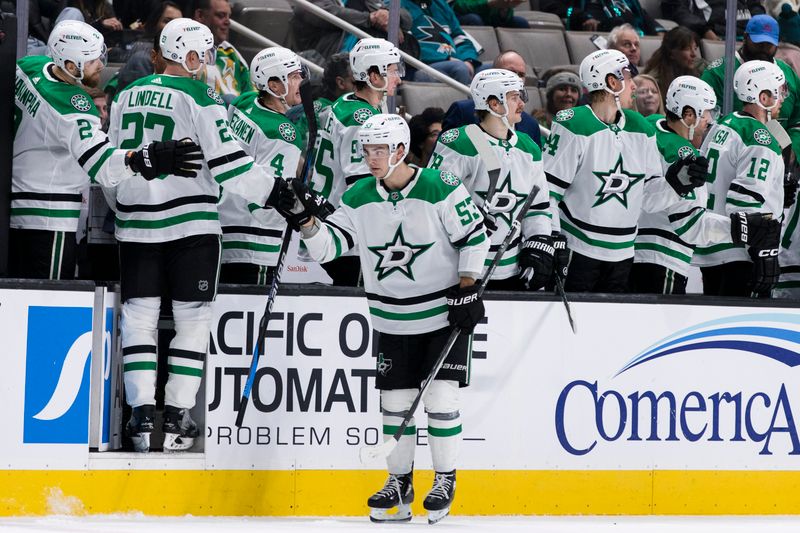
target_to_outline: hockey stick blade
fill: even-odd
[[[577,328],[572,315],[569,301],[567,298],[562,279],[560,275],[556,271],[555,276],[555,279],[557,290],[561,298],[564,305],[569,323],[573,333],[577,335]]]
[[[392,437],[381,444],[377,445],[362,447],[359,452],[359,459],[363,465],[370,465],[376,463],[379,459],[384,459],[390,455],[399,442]]]

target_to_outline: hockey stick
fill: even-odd
[[[424,394],[440,370],[461,332],[461,328],[455,327],[425,380],[421,383],[419,391],[400,425],[390,439],[378,445],[366,446],[362,447],[359,453],[362,464],[369,464],[381,458],[385,458],[394,450],[415,412]],[[508,233],[500,246],[488,268],[479,282],[478,289],[478,299],[482,296],[487,283],[513,239],[521,229],[522,220],[539,190],[535,185],[525,201],[522,209],[516,216]]]
[[[577,334],[577,329],[571,311],[570,304],[565,291],[563,282],[559,273],[555,270],[554,274],[557,291],[559,293],[565,308],[568,320],[571,328],[574,334]]]
[[[254,350],[248,375],[242,395],[238,413],[235,423],[237,427],[241,427],[249,400],[258,366],[259,357],[264,351],[265,336],[271,313],[277,294],[288,250],[292,237],[292,231],[288,226],[284,231],[278,258],[270,288],[264,313],[261,318],[259,325],[257,341]],[[306,158],[303,166],[302,179],[304,183],[308,182],[313,164],[313,153],[317,135],[318,126],[309,82],[305,79],[300,86],[300,93],[303,109],[307,120],[309,134],[307,142]]]
[[[479,158],[484,162],[488,173],[489,184],[487,189],[487,193],[484,205],[491,205],[490,202],[495,193],[500,171],[500,162],[495,152],[491,147],[488,142],[483,131],[477,124],[471,124],[465,127],[465,132],[478,153]],[[489,212],[487,207],[486,212]]]

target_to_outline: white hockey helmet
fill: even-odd
[[[205,63],[215,61],[215,49],[213,35],[208,27],[196,21],[186,18],[178,18],[170,21],[162,30],[160,40],[161,54],[165,59],[179,63],[189,72],[195,74],[203,68]],[[186,59],[190,51],[196,52],[200,58],[201,66],[193,71],[186,66]]]
[[[695,129],[705,111],[713,110],[717,104],[716,96],[710,85],[697,77],[689,76],[679,76],[673,80],[667,91],[666,100],[666,110],[680,117],[680,121],[688,130],[688,139],[693,140]],[[694,111],[696,116],[695,123],[688,125],[683,118],[683,111],[687,106]]]
[[[360,128],[358,134],[358,139],[363,151],[365,145],[387,145],[389,149],[389,171],[382,179],[387,179],[393,171],[403,160],[409,152],[410,142],[410,130],[405,120],[398,115],[390,114],[377,114],[369,118]],[[405,149],[404,155],[392,164],[392,159],[401,143]]]
[[[353,80],[367,83],[373,90],[383,90],[372,85],[369,80],[369,69],[375,66],[381,76],[386,77],[388,73],[388,67],[393,64],[398,65],[398,75],[402,78],[405,74],[405,70],[401,55],[398,49],[388,41],[378,38],[365,38],[358,41],[350,52],[350,63]]]
[[[491,112],[488,100],[493,97],[499,100],[501,104],[505,106],[507,93],[513,91],[519,91],[521,99],[527,103],[527,94],[522,80],[515,74],[510,71],[503,69],[487,69],[476,74],[471,83],[470,90],[476,110],[486,110]]]
[[[598,50],[586,56],[580,64],[579,73],[582,84],[589,92],[600,90],[605,90],[615,95],[608,87],[606,81],[608,75],[612,75],[623,82],[624,89],[624,76],[623,71],[629,68],[629,61],[623,53],[617,50],[609,49],[604,50]]]
[[[289,91],[288,77],[291,73],[299,71],[305,80],[308,76],[308,72],[297,54],[287,48],[279,47],[271,47],[263,50],[255,56],[250,65],[253,82],[258,90],[265,91],[275,97],[281,99],[285,98]],[[269,88],[268,81],[272,78],[276,78],[283,83],[285,92],[281,95],[273,93]]]
[[[71,20],[61,22],[53,29],[48,40],[48,52],[54,63],[65,72],[76,80],[83,80],[84,68],[86,63],[100,58],[104,66],[106,62],[106,47],[103,36],[91,26],[81,21]],[[67,61],[74,63],[80,74],[76,77],[71,75],[66,68]]]
[[[775,63],[758,60],[744,62],[736,71],[734,75],[734,91],[738,99],[745,103],[754,103],[768,111],[760,102],[759,96],[762,91],[768,91],[779,100],[783,98],[784,87],[786,80],[784,73]]]

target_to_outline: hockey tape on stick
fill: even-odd
[[[277,263],[268,295],[264,313],[261,318],[259,325],[257,340],[254,350],[248,375],[242,395],[235,423],[237,427],[241,427],[249,401],[260,356],[264,351],[265,335],[271,315],[271,311],[275,302],[288,250],[292,237],[292,230],[287,226],[283,235]],[[310,83],[306,80],[300,84],[300,94],[304,112],[307,120],[309,134],[306,153],[306,160],[303,167],[302,181],[308,184],[314,157],[313,150],[317,135],[317,124]]]
[[[388,456],[395,448],[414,414],[424,394],[440,370],[461,332],[461,328],[455,327],[429,373],[421,385],[418,393],[400,425],[390,439],[378,445],[365,446],[360,449],[359,456],[362,464],[368,465]],[[491,263],[480,280],[477,294],[480,299],[488,282],[510,244],[521,230],[522,220],[530,207],[534,198],[539,192],[539,187],[534,186],[523,204],[521,209],[515,218],[508,233],[496,253]]]
[[[491,201],[495,193],[500,171],[500,163],[496,153],[489,144],[485,134],[477,124],[471,124],[465,127],[465,132],[477,151],[479,157],[484,163],[488,172],[489,182],[487,190],[487,195],[484,202],[484,210],[488,213],[488,206],[492,205]]]
[[[791,139],[786,131],[778,121],[772,118],[766,125],[767,129],[779,144],[782,150],[791,145]]]
[[[556,288],[561,298],[564,305],[569,323],[573,333],[577,335],[577,328],[572,315],[571,310],[570,303],[567,297],[564,287],[563,281],[557,269],[556,269],[554,273]]]

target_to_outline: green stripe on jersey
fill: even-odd
[[[40,216],[52,218],[78,218],[80,215],[80,210],[65,210],[29,207],[20,207],[16,208],[10,208],[10,216]]]
[[[665,246],[656,243],[646,242],[635,242],[635,250],[646,250],[655,251],[677,259],[689,264],[691,260],[691,257]]]
[[[388,425],[383,424],[383,435],[393,435],[396,433],[400,426]],[[411,425],[405,428],[402,435],[416,435],[416,425],[411,426]]]
[[[242,241],[223,241],[222,245],[223,249],[238,249],[249,250],[259,252],[265,252],[270,253],[280,251],[280,245],[269,245],[258,243]]]
[[[232,178],[242,174],[250,170],[253,165],[252,161],[245,164],[217,175],[215,179],[217,183],[221,184],[225,181]]]
[[[443,305],[437,307],[422,311],[406,313],[399,313],[386,311],[373,307],[369,307],[370,314],[383,319],[392,320],[405,321],[420,320],[433,317],[448,312],[448,305]]]
[[[513,256],[503,258],[498,262],[498,266],[506,266],[516,264],[517,260],[518,254],[514,254]],[[492,262],[492,259],[486,259],[484,263],[485,266],[489,266]]]
[[[140,370],[157,371],[157,362],[153,361],[141,361],[137,362],[125,363],[123,366],[123,372],[134,371],[142,371]]]
[[[95,177],[104,163],[111,157],[115,150],[114,148],[107,148],[101,156],[88,172],[90,177],[93,182],[95,181]]]
[[[707,247],[695,247],[695,254],[700,255],[707,255],[719,252],[736,248],[741,248],[741,246],[728,243],[722,243]]]
[[[171,226],[192,221],[201,220],[218,220],[218,213],[201,211],[199,212],[193,212],[155,220],[141,220],[137,219],[125,220],[116,219],[116,226],[122,229],[160,229]]]
[[[448,437],[457,435],[462,433],[462,426],[460,423],[459,425],[451,428],[438,428],[428,425],[428,435],[434,437]]]
[[[172,374],[186,375],[189,376],[202,377],[203,371],[201,368],[195,368],[177,365],[168,365],[168,372]]]
[[[563,219],[562,218],[561,223],[562,228],[577,238],[592,246],[614,250],[625,249],[634,246],[634,240],[619,242],[612,242],[595,239],[589,237],[579,229],[574,227]]]

